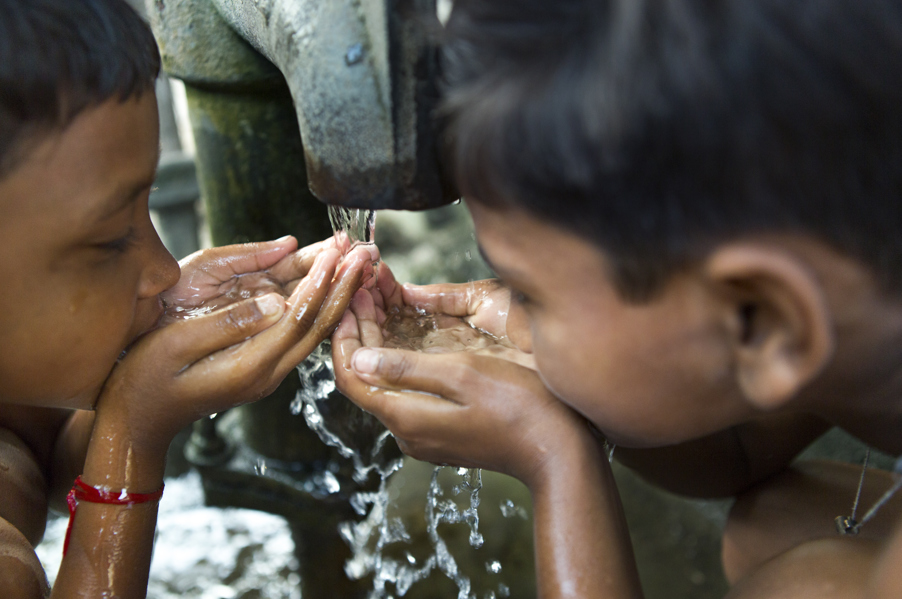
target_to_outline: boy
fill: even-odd
[[[372,259],[365,250],[350,254],[339,267],[339,252],[324,242],[298,252],[295,238],[202,251],[178,265],[162,245],[151,224],[147,204],[159,153],[157,109],[152,85],[159,71],[159,54],[149,29],[122,0],[0,0],[0,280],[0,490],[0,597],[144,597],[166,451],[174,435],[195,419],[264,397],[330,332],[359,286],[365,264]],[[33,549],[43,533],[49,502],[60,505],[71,487],[73,517],[65,555],[52,594]],[[165,310],[171,317],[166,327],[157,326]],[[252,279],[262,287],[245,288]]]
[[[451,163],[472,215],[481,250],[509,291],[490,281],[458,286],[400,287],[384,268],[374,293],[359,291],[332,340],[337,376],[344,393],[386,423],[407,453],[424,460],[497,470],[519,478],[532,490],[539,585],[541,597],[641,597],[635,565],[602,438],[616,445],[618,458],[673,490],[715,497],[748,491],[737,504],[724,543],[724,563],[734,598],[902,597],[902,529],[891,535],[898,494],[855,534],[839,535],[833,517],[849,515],[859,473],[825,464],[793,475],[784,468],[801,449],[833,424],[891,455],[902,454],[902,166],[902,6],[892,0],[560,0],[456,0],[446,31],[447,116]],[[405,306],[454,315],[526,354],[518,363],[476,351],[439,355],[382,348],[387,317]],[[892,476],[869,473],[858,517],[892,484]],[[792,514],[780,529],[767,527],[773,514]]]

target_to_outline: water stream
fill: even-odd
[[[328,210],[329,218],[333,229],[333,233],[336,244],[344,256],[354,247],[360,244],[369,244],[375,242],[375,228],[376,214],[375,210],[353,209],[329,205]]]

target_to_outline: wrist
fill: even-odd
[[[545,493],[550,489],[567,488],[574,479],[583,479],[590,473],[596,473],[609,467],[603,440],[592,433],[587,424],[583,420],[579,425],[554,439],[547,447],[543,448],[529,476],[523,481],[533,495]]]
[[[122,489],[136,493],[150,493],[155,491],[162,485],[168,441],[150,444],[137,442],[128,429],[116,421],[111,422],[98,413],[88,447],[82,479],[89,485]]]

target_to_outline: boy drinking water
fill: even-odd
[[[470,210],[483,254],[506,286],[489,281],[465,285],[399,286],[384,267],[373,291],[359,291],[332,340],[337,375],[342,391],[389,426],[404,451],[421,460],[497,470],[521,479],[533,493],[538,584],[542,597],[623,598],[643,595],[603,440],[616,444],[618,458],[668,489],[710,497],[741,493],[724,538],[724,565],[734,598],[864,597],[885,599],[902,597],[902,532],[892,475],[866,473],[858,517],[885,492],[890,499],[862,527],[835,517],[849,515],[861,471],[825,463],[786,469],[793,457],[830,426],[839,426],[889,455],[902,453],[902,5],[890,0],[456,0],[445,33],[449,158]],[[441,355],[383,348],[386,318],[410,307],[459,318],[520,350],[520,359],[469,351]]]
[[[335,326],[373,258],[365,248],[349,254],[339,266],[339,253],[328,241],[298,251],[295,238],[208,250],[187,258],[180,267],[164,248],[149,220],[148,198],[159,155],[157,108],[152,85],[159,71],[159,54],[149,29],[122,0],[0,0],[0,281],[0,533],[0,596],[5,598],[70,597],[144,597],[166,452],[174,435],[194,420],[267,395]],[[32,548],[42,537],[49,504],[63,507],[69,489],[71,517],[66,553],[52,591]],[[250,279],[260,281],[263,289],[245,288]],[[158,326],[164,311],[172,316],[165,327]],[[248,300],[232,302],[237,287]]]

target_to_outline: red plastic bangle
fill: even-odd
[[[73,487],[69,492],[66,499],[69,511],[69,521],[64,541],[63,553],[65,557],[68,548],[72,527],[75,519],[76,509],[79,501],[85,501],[93,503],[129,506],[158,500],[163,496],[164,484],[156,492],[148,493],[130,493],[124,489],[117,491],[98,488],[87,484],[78,476],[75,480]]]

